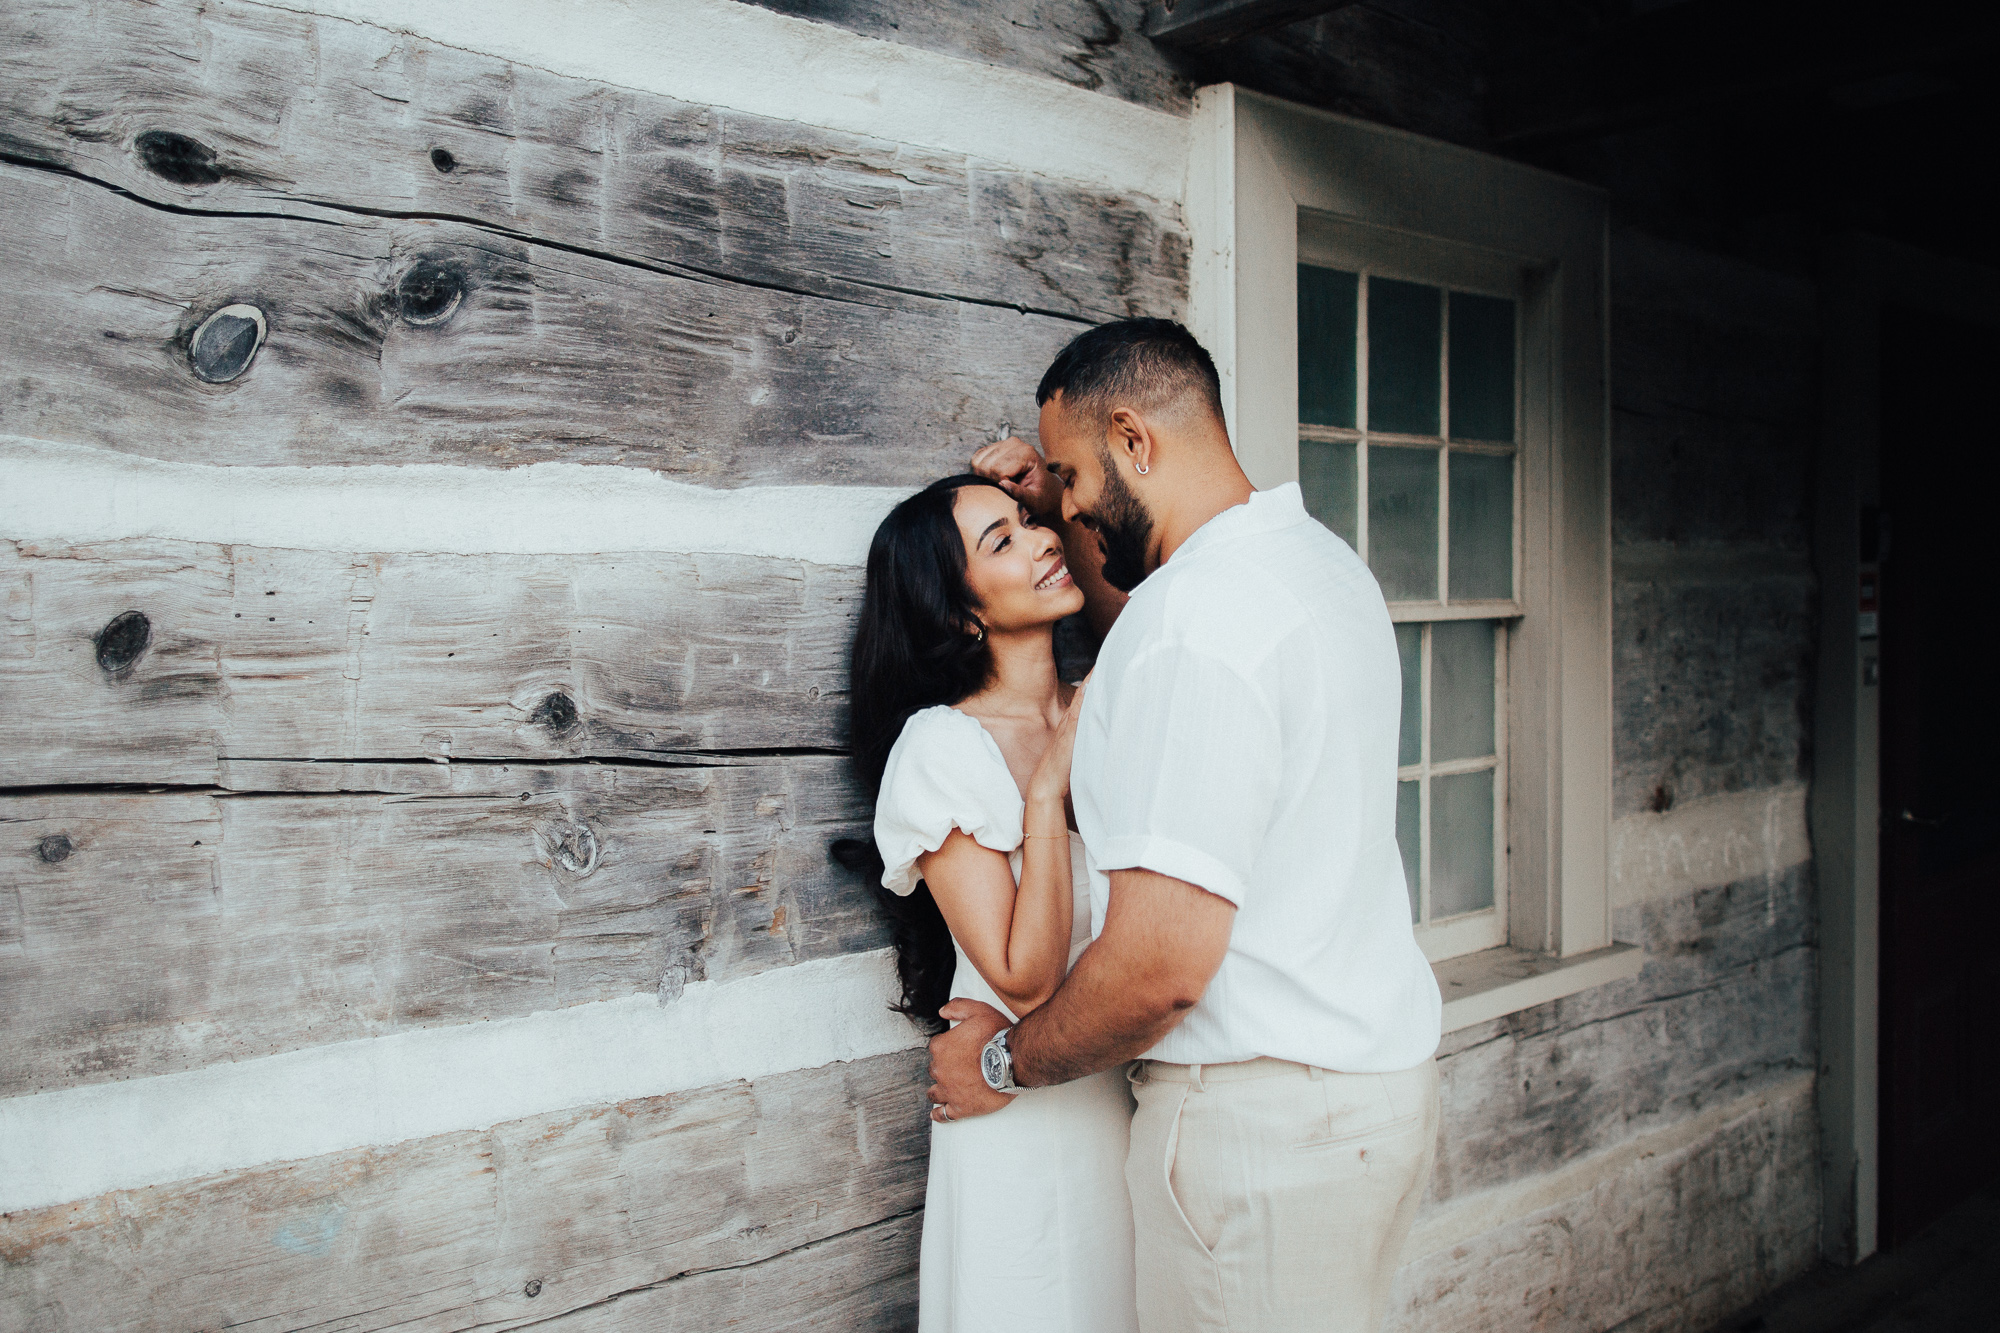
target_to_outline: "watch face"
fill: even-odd
[[[989,1043],[982,1051],[982,1071],[985,1079],[991,1087],[997,1090],[1005,1086],[1008,1071],[1004,1053],[997,1045]]]

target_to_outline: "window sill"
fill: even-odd
[[[1443,1032],[1450,1033],[1638,974],[1646,957],[1644,949],[1626,943],[1560,959],[1506,945],[1432,964],[1444,1001]]]

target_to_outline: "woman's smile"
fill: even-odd
[[[1036,591],[1047,591],[1071,586],[1072,580],[1065,561],[1059,557],[1051,571],[1033,586]]]

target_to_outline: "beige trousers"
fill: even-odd
[[[1393,1074],[1343,1074],[1270,1058],[1226,1065],[1188,1066],[1139,1061],[1131,1074],[1137,1101],[1126,1174],[1134,1211],[1139,1322],[1143,1333],[1375,1333],[1386,1315],[1391,1282],[1432,1169],[1440,1117],[1435,1061]]]

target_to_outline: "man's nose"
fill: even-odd
[[[1060,506],[1062,515],[1066,522],[1076,522],[1080,511],[1069,488],[1062,490]]]

